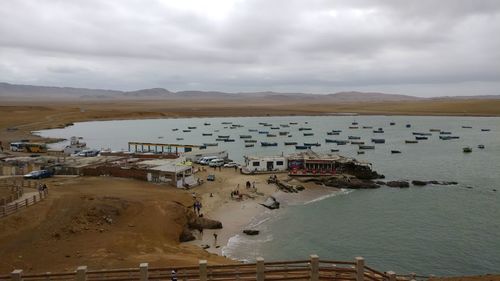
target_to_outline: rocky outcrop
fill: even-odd
[[[386,185],[390,187],[399,188],[408,188],[410,186],[409,183],[410,182],[399,180],[397,181],[390,181],[386,182]]]
[[[185,227],[181,233],[179,237],[179,241],[182,242],[187,242],[192,241],[196,239],[195,237],[189,229],[190,228]]]
[[[243,233],[249,235],[254,236],[252,235],[257,235],[261,232],[258,230],[243,230]]]
[[[219,221],[206,218],[202,217],[197,217],[193,219],[191,219],[188,223],[188,225],[190,229],[220,229],[223,227],[221,222]]]
[[[271,196],[267,198],[267,200],[263,203],[261,203],[259,204],[267,208],[272,210],[277,209],[279,209],[280,205],[280,204],[276,199],[275,197]]]
[[[415,180],[414,179],[411,183],[416,186],[424,186],[428,184],[426,181]]]
[[[353,178],[354,179],[348,178],[339,178],[331,177],[333,178],[329,178],[323,182],[324,185],[329,186],[340,188],[353,189],[370,189],[379,188],[380,186],[374,182],[370,180],[366,180]]]

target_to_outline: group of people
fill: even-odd
[[[48,195],[48,188],[46,184],[42,184],[40,183],[37,188],[38,191],[41,195],[42,191],[45,195]]]
[[[196,214],[200,217],[202,217],[203,216],[201,212],[202,205],[200,201],[196,199],[193,205],[193,209]]]

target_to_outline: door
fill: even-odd
[[[274,170],[274,162],[272,161],[267,161],[267,170],[270,171]]]

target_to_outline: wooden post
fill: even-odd
[[[140,281],[147,281],[148,279],[148,263],[141,263],[139,267],[140,273]]]
[[[356,272],[356,281],[363,281],[364,279],[364,258],[361,257],[357,257],[355,258],[356,262],[356,266],[355,264]]]
[[[86,278],[87,266],[78,266],[76,270],[76,276],[75,280],[78,281],[86,281]]]
[[[18,202],[15,202],[15,209],[17,212],[18,208]]]
[[[21,269],[17,269],[11,272],[11,280],[14,281],[22,281],[22,276],[23,270]]]
[[[319,259],[318,255],[311,255],[310,258],[310,263],[311,271],[310,280],[313,281],[318,281],[319,279]]]
[[[36,197],[36,195],[33,195],[33,203],[35,204],[37,200]]]
[[[388,271],[387,274],[389,278],[389,281],[396,281],[396,275],[394,271]]]
[[[202,281],[207,281],[207,261],[205,260],[200,260],[199,263],[199,280]]]
[[[264,258],[260,257],[257,257],[256,260],[256,280],[259,281],[264,281],[265,279],[265,269]]]

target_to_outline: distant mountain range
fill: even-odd
[[[401,95],[370,92],[341,92],[330,94],[285,93],[271,92],[259,92],[229,93],[214,91],[186,91],[172,92],[162,88],[145,89],[134,91],[125,91],[79,88],[24,85],[20,85],[5,83],[0,83],[0,98],[22,100],[39,100],[43,99],[50,100],[56,99],[65,100],[71,99],[86,100],[186,100],[194,99],[199,100],[217,100],[221,99],[228,100],[261,100],[289,102],[337,102],[341,103],[358,102],[404,101],[416,101],[427,99],[406,95]],[[435,99],[500,99],[500,95],[484,95],[480,96],[454,96],[434,98]]]

